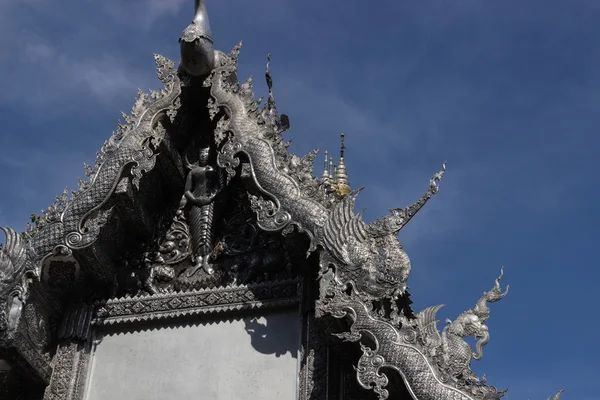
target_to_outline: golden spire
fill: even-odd
[[[344,142],[345,136],[342,132],[341,137],[340,160],[335,171],[335,185],[336,183],[338,193],[343,196],[347,195],[351,192],[351,188],[350,188],[344,160],[344,152],[346,148]]]

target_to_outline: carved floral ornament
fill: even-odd
[[[138,280],[145,297],[106,301],[96,311],[96,323],[120,319],[122,313],[151,315],[130,320],[152,319],[151,313],[171,313],[192,295],[179,295],[172,281],[191,279],[197,273],[210,284],[211,279],[227,279],[229,291],[246,293],[239,284],[251,277],[238,272],[254,260],[253,268],[264,266],[282,238],[297,233],[308,237],[307,254],[319,254],[319,294],[316,306],[316,318],[343,320],[347,330],[332,334],[347,342],[358,342],[363,353],[356,365],[356,379],[363,388],[374,390],[382,400],[388,398],[389,370],[398,373],[414,399],[500,399],[506,394],[472,373],[470,361],[480,359],[488,339],[489,303],[501,300],[508,292],[500,287],[502,272],[491,290],[485,293],[474,306],[438,331],[435,318],[440,306],[430,307],[414,315],[410,309],[406,285],[412,266],[398,239],[398,233],[437,191],[447,165],[433,175],[423,196],[409,207],[390,209],[390,214],[367,225],[353,207],[360,190],[350,191],[343,166],[344,188],[333,188],[328,175],[319,180],[312,171],[316,150],[301,158],[290,154],[282,133],[289,129],[289,118],[277,112],[268,61],[266,73],[269,95],[264,105],[254,97],[251,79],[241,85],[237,79],[237,61],[241,43],[228,54],[214,50],[204,1],[197,1],[197,16],[181,37],[182,65],[176,72],[173,62],[155,54],[159,77],[166,87],[159,92],[139,93],[132,112],[100,150],[94,167],[86,167],[87,180],[70,197],[66,191],[45,213],[38,226],[21,235],[5,227],[6,244],[0,255],[0,334],[5,340],[13,333],[23,305],[28,301],[28,288],[43,276],[49,260],[66,259],[79,267],[102,260],[102,231],[117,223],[123,204],[115,200],[128,194],[135,199],[145,195],[143,184],[159,168],[164,175],[167,152],[175,154],[169,175],[181,177],[182,201],[164,229],[157,227],[156,250],[142,252],[135,267],[145,275]],[[206,108],[211,128],[204,131],[199,139],[205,146],[204,160],[196,164],[185,162],[176,141],[192,115],[185,113],[184,92],[206,94],[205,103],[193,105]],[[234,243],[216,227],[220,196],[232,199],[238,181],[243,183],[240,196],[249,204],[234,215],[250,230],[248,243]],[[110,281],[115,274],[98,268],[98,278]],[[284,255],[273,260],[273,264],[289,264]],[[257,246],[257,230],[268,236]],[[477,340],[474,350],[465,340],[469,336]],[[178,268],[188,262],[192,264],[180,275]],[[161,300],[179,298],[176,306]],[[214,185],[207,172],[217,171]],[[84,318],[89,324],[93,318],[88,312]],[[558,400],[562,392],[552,398]]]

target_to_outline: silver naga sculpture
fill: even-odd
[[[446,167],[444,163],[442,169],[431,178],[429,189],[419,200],[409,207],[391,209],[391,214],[367,225],[362,221],[361,214],[355,215],[353,211],[355,200],[361,190],[353,192],[346,196],[334,206],[323,228],[323,241],[327,251],[323,252],[321,274],[323,282],[321,286],[323,297],[332,287],[333,280],[339,283],[350,283],[370,300],[386,298],[397,298],[405,293],[407,280],[411,269],[411,263],[401,244],[398,240],[398,233],[439,189],[437,184],[442,178]],[[337,276],[329,266],[344,265],[344,268],[337,268]]]
[[[415,399],[459,399],[464,400],[501,398],[503,393],[466,373],[470,362],[470,350],[465,359],[462,355],[468,345],[463,339],[471,333],[483,336],[480,347],[487,341],[483,327],[484,303],[476,308],[478,314],[466,312],[440,338],[440,352],[445,352],[447,361],[457,368],[449,368],[433,359],[425,343],[432,346],[435,340],[423,341],[425,331],[396,304],[405,293],[406,283],[411,267],[410,262],[396,234],[438,191],[438,184],[446,167],[432,177],[428,191],[410,207],[392,210],[389,215],[369,224],[363,222],[360,214],[354,214],[354,203],[359,191],[340,197],[324,197],[320,182],[302,180],[289,163],[291,158],[286,158],[287,148],[282,143],[278,116],[269,102],[260,110],[252,92],[250,80],[241,85],[230,78],[237,75],[237,58],[240,46],[236,46],[230,55],[219,54],[217,64],[203,84],[210,89],[212,100],[208,105],[211,116],[218,119],[214,136],[225,138],[217,157],[217,164],[226,170],[229,179],[235,175],[241,163],[239,155],[245,152],[252,165],[242,170],[250,174],[256,189],[263,195],[253,198],[260,228],[269,231],[296,229],[307,234],[311,240],[310,252],[320,251],[320,296],[317,302],[318,317],[350,318],[350,331],[337,335],[348,341],[359,341],[367,337],[374,341],[374,347],[363,346],[363,355],[357,365],[357,380],[365,389],[374,389],[383,400],[389,396],[386,386],[389,381],[380,368],[398,370]],[[389,308],[391,313],[373,309],[374,303]],[[494,291],[485,298],[486,302],[497,301]]]
[[[248,192],[257,227],[267,232],[281,232],[283,236],[293,231],[305,233],[310,240],[309,253],[319,253],[319,290],[315,313],[319,319],[345,318],[347,330],[336,335],[346,341],[359,342],[363,353],[357,363],[356,378],[360,385],[377,393],[381,399],[388,398],[388,378],[382,369],[397,371],[415,400],[499,400],[504,394],[477,377],[470,369],[471,360],[482,358],[482,350],[489,338],[486,322],[489,316],[488,303],[498,301],[507,294],[500,289],[500,276],[491,291],[485,293],[474,308],[463,313],[438,333],[434,319],[440,306],[430,307],[414,316],[401,303],[407,299],[406,286],[412,264],[398,239],[398,233],[438,190],[438,183],[444,174],[445,166],[431,178],[427,191],[417,202],[405,208],[393,208],[388,215],[369,224],[362,221],[362,215],[354,213],[354,204],[359,192],[334,191],[327,189],[331,183],[315,178],[310,168],[315,152],[301,158],[290,155],[282,133],[290,128],[287,116],[278,113],[273,96],[269,64],[266,73],[269,96],[263,108],[254,97],[251,79],[241,85],[237,79],[237,62],[240,44],[229,54],[214,50],[205,2],[197,0],[194,20],[183,32],[180,43],[182,61],[178,71],[174,69],[174,63],[160,56],[155,56],[165,88],[150,95],[140,94],[132,112],[100,152],[95,166],[88,169],[88,179],[71,198],[62,197],[49,209],[39,230],[30,238],[22,238],[12,230],[4,229],[8,239],[0,257],[0,339],[5,340],[27,297],[28,281],[38,277],[44,260],[58,255],[65,257],[84,252],[98,240],[101,228],[107,224],[112,211],[110,199],[120,181],[126,177],[137,191],[145,174],[154,169],[158,155],[156,143],[167,141],[165,129],[159,123],[161,118],[172,124],[180,111],[182,85],[201,85],[211,94],[206,106],[215,128],[210,134],[216,147],[213,167],[204,149],[197,165],[189,164],[185,195],[196,269],[203,268],[210,273],[212,267],[207,256],[212,243],[213,202],[217,192],[239,173]],[[86,266],[87,272],[105,281],[112,279],[112,272],[100,261]],[[226,176],[214,181],[210,176],[215,168],[223,169]],[[470,336],[478,338],[474,352],[464,339]]]
[[[443,305],[429,307],[418,314],[416,320],[416,326],[429,355],[449,376],[456,377],[468,384],[481,382],[480,380],[470,369],[471,359],[480,360],[483,355],[483,347],[489,342],[489,331],[485,323],[488,319],[490,311],[487,304],[501,300],[508,292],[508,286],[503,293],[499,284],[503,274],[502,270],[493,289],[485,293],[479,300],[474,308],[460,314],[454,321],[446,320],[447,324],[440,335],[437,329],[435,318],[438,311]],[[478,339],[474,353],[470,346],[465,340],[469,335]]]
[[[9,228],[0,227],[6,237],[5,243],[4,247],[0,246],[0,332],[8,331],[11,332],[16,326],[24,302],[27,294],[27,280],[35,277],[36,273],[27,257],[27,238],[24,236]]]

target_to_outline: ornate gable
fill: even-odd
[[[291,125],[288,117],[278,112],[273,95],[268,58],[266,76],[269,92],[263,106],[254,96],[251,80],[240,84],[237,79],[237,61],[241,44],[227,54],[213,50],[204,4],[200,0],[194,21],[181,37],[182,65],[175,71],[173,62],[155,54],[159,78],[165,85],[161,92],[139,93],[132,111],[102,148],[93,167],[86,167],[87,178],[73,194],[63,193],[44,214],[38,226],[21,235],[5,227],[6,245],[0,256],[0,341],[1,355],[42,386],[48,385],[45,398],[80,398],[85,373],[85,346],[91,327],[294,304],[301,298],[307,311],[304,346],[302,382],[307,388],[301,398],[324,399],[323,384],[317,382],[319,341],[309,349],[308,342],[326,332],[331,349],[352,346],[355,383],[384,399],[403,391],[415,399],[499,399],[505,394],[471,372],[470,362],[481,358],[483,346],[488,343],[488,304],[505,297],[498,277],[494,287],[483,295],[474,308],[449,321],[440,334],[434,318],[441,305],[413,314],[406,286],[412,266],[398,239],[398,233],[437,192],[446,166],[433,175],[423,196],[409,207],[390,209],[390,214],[367,225],[353,208],[360,190],[350,191],[342,158],[334,181],[331,172],[318,179],[311,169],[317,150],[301,158],[289,153],[283,134]],[[478,340],[474,351],[464,339],[471,336]],[[68,384],[57,373],[72,378]]]

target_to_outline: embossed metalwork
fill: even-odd
[[[20,317],[22,308],[26,300],[27,290],[27,275],[35,275],[35,271],[27,259],[27,255],[26,240],[11,228],[0,228],[6,235],[5,247],[0,250],[0,335],[5,331],[8,335],[15,330],[18,321]]]
[[[214,237],[215,223],[214,219],[215,209],[215,198],[224,186],[224,182],[219,169],[215,170],[208,162],[210,147],[204,147],[200,150],[199,165],[191,166],[186,181],[185,190],[183,199],[187,202],[188,218],[193,245],[193,258],[196,265],[187,272],[188,276],[192,276],[199,268],[203,268],[208,275],[214,272],[210,259],[214,246]]]
[[[56,354],[53,360],[54,368],[51,380],[45,391],[44,400],[78,400],[82,398],[85,385],[85,381],[89,364],[90,350],[89,343],[72,340],[63,340],[58,345]]]
[[[33,249],[39,260],[46,257],[58,248],[68,252],[90,246],[97,239],[101,228],[108,220],[112,211],[108,201],[120,178],[126,173],[131,177],[133,186],[138,189],[143,174],[153,169],[156,162],[156,147],[163,138],[158,135],[161,131],[155,129],[160,123],[161,118],[167,116],[167,112],[176,110],[179,106],[178,98],[182,88],[173,63],[160,55],[154,55],[158,68],[158,75],[165,86],[160,92],[152,91],[149,95],[140,91],[130,115],[124,115],[125,121],[104,145],[98,154],[95,167],[87,167],[88,181],[80,181],[80,189],[72,194],[72,198],[68,200],[65,192],[46,212],[39,231],[32,238]]]
[[[417,315],[416,322],[419,339],[424,346],[430,361],[437,365],[446,380],[452,381],[455,386],[471,390],[475,395],[485,395],[489,393],[484,385],[485,380],[480,380],[470,369],[471,359],[480,360],[483,355],[482,348],[489,342],[489,331],[485,323],[489,317],[489,309],[486,303],[499,301],[507,294],[508,288],[502,293],[500,286],[502,274],[497,278],[494,288],[483,295],[474,308],[462,313],[453,321],[448,320],[447,325],[440,336],[435,325],[435,315],[442,306],[435,306],[425,309]],[[464,339],[470,335],[478,339],[475,353]]]
[[[110,325],[193,315],[200,315],[220,312],[259,309],[271,307],[293,306],[299,304],[302,287],[298,280],[279,281],[250,285],[239,285],[178,293],[159,294],[151,296],[138,296],[131,298],[112,299],[97,305],[96,319],[92,322],[96,325]]]
[[[218,164],[227,170],[229,180],[236,173],[235,169],[240,165],[239,156],[243,154],[250,159],[251,175],[252,182],[265,200],[272,202],[259,224],[261,228],[268,230],[282,229],[292,221],[300,227],[314,234],[326,220],[326,208],[309,196],[303,195],[300,185],[291,172],[285,173],[278,167],[278,163],[289,165],[290,160],[278,159],[275,154],[287,153],[287,148],[283,142],[281,134],[287,126],[286,119],[279,115],[274,105],[274,101],[268,100],[262,110],[254,98],[251,81],[241,85],[231,83],[228,77],[237,72],[237,56],[240,46],[236,46],[230,55],[220,55],[219,62],[204,84],[209,87],[213,101],[209,105],[215,119],[220,114],[220,110],[225,110],[224,123],[218,125],[215,133],[228,134],[228,140],[220,150],[217,160]],[[314,186],[319,185],[315,177]]]
[[[6,247],[0,255],[0,346],[11,336],[42,381],[50,380],[45,399],[80,399],[89,353],[88,342],[91,325],[115,325],[183,316],[300,304],[299,275],[319,276],[316,306],[304,315],[301,390],[301,399],[320,399],[326,396],[324,344],[318,341],[317,322],[333,321],[345,329],[331,333],[346,341],[358,343],[362,353],[355,368],[358,385],[373,391],[382,399],[388,398],[389,370],[398,373],[414,400],[490,400],[505,395],[470,371],[471,360],[481,358],[483,346],[488,343],[488,304],[504,297],[498,278],[493,289],[485,293],[474,307],[450,321],[440,334],[434,321],[440,305],[412,314],[407,284],[412,265],[398,238],[398,233],[438,191],[447,164],[431,178],[426,194],[409,207],[390,209],[390,214],[367,225],[353,208],[360,189],[351,193],[345,170],[344,143],[338,167],[326,158],[322,179],[317,179],[312,171],[317,149],[302,157],[289,153],[289,143],[282,134],[291,128],[288,116],[278,112],[274,97],[269,55],[266,68],[268,96],[263,106],[254,96],[251,79],[241,84],[237,81],[237,64],[241,43],[228,54],[214,50],[205,1],[196,0],[196,16],[180,37],[182,64],[178,73],[172,62],[155,54],[159,77],[166,87],[159,92],[139,93],[132,112],[100,150],[94,167],[86,167],[87,181],[80,181],[80,188],[69,196],[66,190],[43,214],[42,220],[23,237],[6,228]],[[55,333],[45,314],[28,303],[28,290],[32,283],[41,291],[52,289],[59,293],[52,299],[63,316]],[[52,334],[56,351],[51,378],[45,350]],[[319,271],[306,271],[303,257],[318,254]],[[152,190],[160,190],[167,187],[152,207],[144,205]],[[186,153],[189,148],[202,152],[197,163],[187,162]],[[474,351],[464,340],[471,335],[478,340]],[[125,243],[125,248],[102,250],[108,244]],[[64,310],[63,303],[83,305]],[[87,302],[80,297],[89,288]],[[79,267],[93,274],[79,274]],[[91,303],[98,309],[94,318]]]
[[[78,304],[71,307],[66,310],[59,328],[57,337],[60,339],[71,339],[85,341],[88,339],[94,310],[92,306],[85,304]]]
[[[192,22],[183,32],[180,38],[181,62],[182,69],[192,76],[201,76],[210,72],[214,65],[214,59],[213,40],[207,13],[206,8],[205,0],[195,0],[195,15]]]
[[[551,396],[547,399],[549,400],[560,400],[561,397],[563,392],[565,391],[562,390],[560,391],[556,394],[557,395]]]
[[[396,235],[438,190],[438,183],[446,170],[446,163],[431,179],[429,188],[419,200],[409,207],[390,210],[391,214],[367,225],[353,210],[358,191],[331,203],[314,195],[323,190],[308,190],[300,185],[298,177],[293,174],[286,157],[279,157],[278,151],[284,150],[277,111],[270,100],[261,111],[251,91],[251,80],[241,85],[232,84],[228,77],[236,73],[236,64],[239,46],[228,56],[220,55],[218,65],[204,83],[210,89],[213,101],[208,104],[213,118],[220,118],[216,134],[228,138],[220,150],[218,161],[227,171],[230,178],[238,172],[241,154],[250,160],[249,172],[258,195],[253,196],[253,206],[261,223],[260,228],[267,230],[283,229],[290,224],[296,224],[311,236],[311,251],[321,247],[321,293],[319,303],[320,315],[346,316],[353,315],[354,323],[345,339],[357,341],[366,333],[376,342],[375,348],[363,347],[364,353],[359,363],[358,378],[365,388],[373,387],[382,399],[387,397],[387,378],[378,371],[384,366],[397,370],[416,399],[438,399],[442,398],[471,399],[504,395],[493,387],[466,375],[464,367],[457,378],[469,383],[468,387],[454,382],[426,357],[424,347],[418,344],[419,333],[409,322],[407,310],[399,308],[400,298],[404,297],[411,264]],[[480,349],[487,340],[483,328],[483,311],[482,305],[473,312],[463,314],[454,325],[446,330],[446,343],[451,343],[457,335],[471,332],[459,332],[469,319],[475,327],[472,334],[482,337],[474,357],[480,357]],[[450,357],[458,358],[458,344],[441,348]],[[401,337],[414,343],[399,346]],[[268,84],[271,89],[270,73],[267,69]],[[463,358],[462,362],[465,366],[471,360]],[[486,301],[497,301],[490,296]]]

